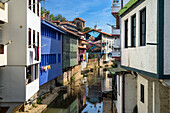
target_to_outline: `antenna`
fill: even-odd
[[[113,29],[115,29],[115,26],[107,23],[107,25],[111,27],[112,29],[112,35],[113,33]]]

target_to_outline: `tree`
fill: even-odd
[[[89,27],[85,27],[83,31],[84,32],[90,31],[92,29]]]
[[[61,14],[57,14],[59,15],[55,16],[54,20],[57,20],[61,22],[66,21],[67,21],[65,17],[64,18]]]
[[[53,14],[51,14],[50,17],[51,20],[55,20],[55,18]]]

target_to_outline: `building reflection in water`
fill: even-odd
[[[83,80],[77,81],[71,85],[69,85],[67,91],[65,92],[60,92],[59,96],[50,104],[46,112],[44,113],[103,113],[103,105],[102,92],[105,91],[111,91],[112,84],[111,86],[112,79],[107,77],[108,73],[109,72],[105,72],[102,68],[100,68],[87,73],[87,77],[84,77]]]

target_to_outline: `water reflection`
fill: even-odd
[[[104,69],[100,68],[87,73],[87,77],[84,77],[83,80],[80,80],[75,82],[71,85],[69,85],[67,91],[65,92],[60,92],[58,97],[49,105],[47,111],[46,109],[45,113],[103,113],[103,104],[102,91],[111,91],[112,85],[112,79],[110,78],[108,78],[108,72],[103,70]]]

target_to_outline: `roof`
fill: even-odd
[[[118,72],[126,72],[127,70],[123,68],[109,68],[108,71],[112,74],[114,74]]]
[[[59,26],[61,29],[69,33],[78,37],[79,37],[81,36],[77,34],[61,26]]]
[[[130,0],[119,12],[119,16],[121,16],[123,14],[136,3],[140,0]]]
[[[72,21],[76,21],[74,20],[78,19],[82,21],[85,22],[85,20],[82,20],[84,19],[77,17],[79,18],[76,18]]]
[[[76,27],[76,25],[72,23],[68,22],[70,21],[66,21],[64,22],[60,22],[60,25],[67,24],[71,25]]]
[[[64,34],[66,33],[58,28],[60,27],[58,26],[57,25],[53,23],[49,20],[43,17],[40,19],[42,20],[41,23],[43,23],[43,24],[48,26],[58,31],[59,32],[63,33]],[[43,22],[44,21],[46,22]],[[47,23],[48,23],[48,24],[47,25]]]
[[[109,34],[105,32],[102,32],[101,29],[97,30],[98,29],[94,29],[90,30],[86,32],[83,33],[86,34],[92,31],[96,31],[103,34],[110,36],[112,36],[112,34]]]

